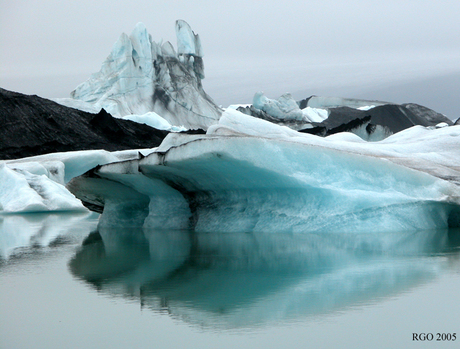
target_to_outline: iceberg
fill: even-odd
[[[15,169],[11,169],[4,164],[0,164],[0,213],[19,213],[53,211],[86,211],[80,200],[76,199],[64,186],[50,179],[45,175],[36,175],[24,170]]]
[[[62,99],[58,101],[69,106],[98,109],[102,108],[115,117],[123,117],[127,115],[143,115],[147,113],[154,112],[168,121],[173,126],[183,126],[190,129],[204,129],[217,122],[221,114],[221,110],[206,93],[203,89],[201,81],[204,77],[203,52],[199,38],[185,21],[179,20],[175,23],[178,46],[177,54],[170,42],[160,43],[153,42],[143,23],[138,23],[130,36],[123,33],[114,45],[110,54],[104,62],[100,71],[94,74],[85,82],[79,85],[71,94],[72,100]]]
[[[177,51],[170,42],[155,43],[141,22],[130,35],[122,34],[99,71],[72,92],[71,106],[99,113],[94,114],[66,107],[45,99],[0,90],[2,105],[0,116],[4,122],[0,140],[0,155],[4,159],[24,158],[5,161],[2,165],[1,213],[71,210],[83,209],[76,197],[89,209],[102,213],[99,224],[100,229],[131,226],[162,230],[190,229],[196,232],[278,232],[307,233],[384,231],[389,232],[456,227],[460,224],[460,146],[460,128],[441,115],[427,108],[413,104],[402,105],[385,102],[314,96],[297,102],[288,93],[275,100],[256,92],[252,105],[220,109],[204,91],[201,82],[204,77],[203,52],[200,39],[186,22],[176,21]],[[201,130],[176,133],[184,128]]]
[[[300,109],[297,103],[293,98],[291,94],[287,93],[282,95],[278,100],[273,100],[266,97],[261,91],[255,94],[253,101],[253,106],[258,109],[261,110],[274,117],[283,120],[295,120],[300,121],[304,120],[302,111]]]
[[[78,212],[87,210],[77,198],[66,189],[66,184],[73,178],[83,174],[96,166],[129,159],[136,159],[148,154],[153,150],[131,150],[116,152],[110,152],[102,150],[90,150],[86,151],[80,151],[49,154],[26,158],[0,162],[0,215],[5,214],[48,212]]]
[[[289,128],[248,116],[233,109],[226,109],[217,124],[210,127],[205,135],[169,134],[158,148],[144,158],[107,164],[93,169],[69,182],[67,186],[76,196],[103,210],[100,226],[133,226],[160,229],[192,229],[198,232],[307,232],[311,233],[340,232],[390,232],[455,227],[460,224],[460,198],[458,188],[460,181],[460,130],[457,126],[435,129],[414,127],[398,133],[380,142],[368,143],[350,133],[341,133],[325,138],[297,132]]]
[[[322,136],[326,136],[341,132],[352,132],[367,141],[380,141],[392,134],[416,125],[429,126],[435,126],[442,123],[453,125],[452,121],[443,115],[423,106],[411,103],[399,105],[387,102],[353,99],[349,98],[313,96],[296,102],[288,92],[275,100],[267,98],[262,92],[257,92],[254,96],[252,105],[244,106],[237,106],[236,109],[246,114],[259,118],[303,132]]]

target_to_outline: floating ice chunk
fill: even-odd
[[[167,121],[155,112],[149,112],[142,115],[127,115],[122,118],[133,121],[139,123],[145,124],[152,127],[157,129],[170,131],[175,132],[179,132],[188,130],[182,126],[173,126]]]
[[[140,152],[145,157],[152,152],[151,148],[142,150],[128,150],[116,152],[110,152],[102,150],[79,151],[49,154],[26,158],[6,161],[0,163],[0,213],[16,213],[50,211],[75,211],[86,210],[81,204],[80,200],[76,199],[64,186],[69,180],[83,174],[95,166],[107,164],[113,162],[123,161],[140,158]]]
[[[303,113],[300,109],[296,101],[295,101],[290,93],[283,94],[278,100],[274,100],[267,98],[262,92],[258,92],[254,95],[253,102],[253,106],[256,108],[265,112],[271,116],[283,120],[303,120],[304,118]]]
[[[435,126],[437,128],[442,128],[450,126],[446,123],[444,122],[443,122],[440,123]]]
[[[307,107],[301,110],[304,116],[308,121],[320,123],[326,119],[328,118],[329,111],[326,109]]]
[[[41,161],[43,162],[35,161],[31,161],[27,162],[22,162],[14,164],[15,165],[10,164],[9,167],[15,170],[26,171],[34,175],[43,175],[47,177],[55,182],[60,184],[65,185],[65,166],[63,162],[59,161]]]
[[[44,175],[35,175],[23,170],[12,170],[4,164],[0,164],[0,213],[36,212],[51,211],[86,211],[86,208],[64,186],[53,181]]]
[[[71,179],[84,173],[96,166],[124,160],[135,159],[139,158],[139,150],[127,150],[115,152],[110,152],[103,150],[88,150],[86,151],[79,151],[48,154],[25,158],[6,161],[7,166],[12,169],[24,170],[37,175],[44,174],[57,183],[65,184]],[[141,150],[146,154],[151,152],[151,150]]]
[[[376,107],[375,105],[369,105],[367,106],[362,106],[357,108],[358,110],[367,111]]]

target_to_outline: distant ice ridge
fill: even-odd
[[[364,232],[370,229],[375,232],[441,228],[460,225],[460,146],[460,129],[456,127],[429,129],[419,126],[398,133],[381,142],[369,143],[350,133],[341,133],[325,138],[297,132],[291,129],[245,115],[233,109],[226,109],[217,125],[210,126],[206,135],[170,134],[157,149],[145,158],[108,164],[72,180],[67,186],[76,196],[104,208],[100,226],[139,226],[158,229],[181,229],[192,228],[200,232],[268,232]]]
[[[294,99],[290,93],[286,93],[280,96],[277,100],[271,99],[266,97],[263,92],[257,92],[253,98],[253,107],[266,113],[270,116],[283,121],[311,122],[320,123],[328,118],[329,114],[329,108],[348,107],[366,111],[371,109],[379,105],[389,104],[384,102],[342,98],[336,97],[323,97],[313,96],[308,99],[308,103],[305,99],[305,106],[301,107],[302,101],[298,102]]]
[[[121,117],[132,114],[139,115],[154,112],[164,118],[172,125],[182,126],[193,129],[200,128],[204,129],[217,122],[221,114],[221,110],[203,90],[201,81],[204,77],[203,54],[199,36],[194,33],[186,22],[179,20],[175,23],[178,45],[177,53],[170,42],[160,43],[153,42],[143,23],[138,23],[130,36],[123,33],[114,45],[111,53],[104,62],[100,71],[92,75],[89,80],[79,85],[70,95],[75,101],[67,99],[56,100],[66,105],[88,110],[92,108],[98,109],[103,108],[115,117]]]
[[[308,106],[302,109],[299,106],[290,93],[286,93],[279,97],[278,100],[269,99],[262,92],[258,92],[254,95],[253,102],[253,107],[263,111],[269,115],[278,119],[281,121],[288,121],[321,122],[328,118],[328,110],[321,108],[316,108]]]
[[[276,100],[268,98],[261,92],[257,92],[254,96],[252,105],[232,107],[246,114],[280,125],[286,126],[297,131],[323,136],[327,136],[342,132],[352,132],[367,141],[381,141],[392,134],[411,127],[415,125],[430,126],[436,127],[440,124],[453,125],[451,121],[443,115],[425,107],[415,104],[396,104],[387,102],[335,97],[324,97],[312,96],[296,102],[288,92],[284,94]]]

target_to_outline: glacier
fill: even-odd
[[[143,23],[138,23],[130,36],[123,33],[114,45],[110,54],[103,63],[100,71],[92,75],[89,79],[78,86],[72,91],[70,99],[59,99],[55,101],[65,105],[86,110],[97,110],[104,109],[115,117],[121,117],[132,114],[139,115],[154,112],[168,121],[171,125],[193,129],[204,129],[217,122],[221,114],[221,110],[205,92],[201,82],[204,77],[203,52],[199,38],[185,21],[179,20],[175,22],[178,47],[177,54],[171,42],[154,42]]]

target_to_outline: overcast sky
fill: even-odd
[[[203,83],[208,93],[223,104],[233,98],[250,100],[256,89],[262,89],[274,99],[284,92],[322,94],[345,92],[358,94],[363,90],[407,80],[416,81],[460,71],[460,1],[456,0],[303,0],[256,1],[246,0],[216,1],[206,0],[150,1],[132,0],[128,2],[108,0],[75,1],[61,0],[0,0],[0,86],[21,92],[49,97],[67,97],[72,89],[99,69],[114,43],[122,32],[130,33],[137,22],[144,22],[154,41],[169,40],[176,46],[174,23],[176,19],[185,19],[195,32],[200,34],[204,52],[206,78]]]

